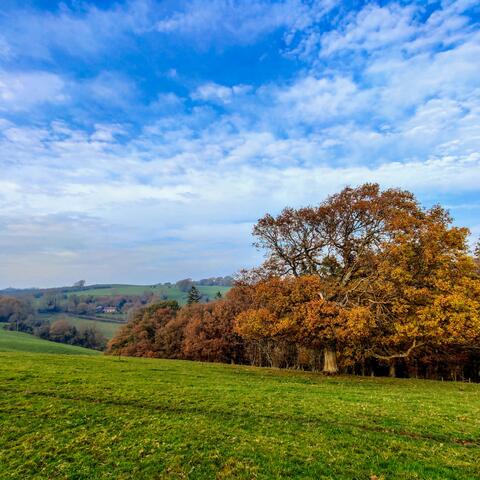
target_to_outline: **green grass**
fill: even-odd
[[[95,313],[94,316],[98,319],[103,319],[108,321],[111,320],[115,321],[126,322],[128,317],[127,313],[124,313],[118,312],[116,313],[111,313],[113,314],[107,313]]]
[[[166,295],[169,300],[176,300],[181,304],[185,304],[187,299],[188,292],[183,292],[178,288],[174,286],[170,287],[163,286],[133,285],[113,285],[109,288],[101,288],[68,293],[68,295],[73,295],[82,296],[91,295],[95,297],[100,296],[125,295],[141,295],[147,293],[153,293],[159,296]],[[211,286],[197,286],[200,292],[209,296],[212,301],[215,295],[219,290],[224,295],[231,287]]]
[[[82,296],[88,295],[97,296],[126,295],[141,295],[145,293],[151,292],[156,293],[162,291],[162,287],[157,286],[137,285],[120,285],[113,285],[108,288],[103,288],[89,289],[82,291],[69,292],[68,294],[69,296],[73,295]]]
[[[54,354],[73,355],[98,355],[99,352],[85,348],[62,344],[41,339],[32,335],[24,333],[4,330],[0,323],[0,352],[28,352]]]
[[[56,355],[0,352],[0,478],[5,479],[271,479],[369,479],[373,475],[386,479],[480,479],[480,385],[426,381],[340,377],[326,378],[316,374],[180,361]]]
[[[99,320],[95,320],[87,319],[68,314],[58,313],[59,314],[43,315],[40,317],[51,322],[52,323],[58,320],[67,320],[71,324],[78,328],[94,327],[98,329],[107,339],[111,339],[122,325],[123,324]]]

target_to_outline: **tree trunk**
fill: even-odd
[[[394,378],[396,377],[396,369],[395,360],[391,360],[389,366],[389,377]]]
[[[337,359],[335,350],[330,347],[328,347],[324,349],[324,360],[323,373],[330,374],[334,374],[338,372]]]

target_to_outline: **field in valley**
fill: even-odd
[[[147,293],[152,293],[163,299],[176,300],[181,305],[186,304],[188,293],[181,290],[177,286],[156,285],[152,286],[142,285],[119,285],[121,284],[107,287],[81,290],[68,293],[67,295],[102,297],[108,296],[125,295],[143,295]],[[42,314],[41,318],[47,320],[51,323],[63,319],[67,321],[78,328],[95,326],[107,339],[111,339],[122,325],[115,322],[126,322],[127,318],[127,314],[123,312],[114,314],[77,315],[69,313],[60,312],[58,313]],[[215,296],[219,291],[223,296],[231,287],[215,286],[196,286],[203,295],[207,295],[210,299],[214,299]],[[41,300],[35,298],[35,305],[38,309]]]
[[[89,319],[74,315],[62,313],[56,313],[58,314],[44,315],[40,316],[45,320],[49,320],[52,323],[58,320],[66,320],[70,324],[78,328],[83,328],[94,327],[100,331],[107,339],[111,339],[122,325],[123,324],[111,321],[107,318],[103,319],[99,317],[98,320]]]
[[[106,357],[93,351],[45,341],[23,334],[0,330],[0,479],[158,479],[162,478],[221,479],[283,478],[368,479],[480,479],[480,385],[430,381],[350,377],[324,377],[318,374],[182,361]]]
[[[188,296],[188,292],[184,292],[174,285],[170,286],[162,285],[123,285],[119,284],[108,287],[81,290],[69,293],[68,295],[86,296],[91,295],[97,297],[117,295],[141,295],[151,293],[160,296],[164,296],[170,300],[176,300],[181,304],[185,304]],[[207,286],[197,285],[198,290],[203,294],[209,296],[212,300],[217,292],[220,292],[223,296],[231,287],[217,286]]]

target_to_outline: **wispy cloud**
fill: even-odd
[[[280,28],[291,30],[302,29],[308,26],[322,13],[326,13],[337,2],[327,1],[306,2],[299,0],[283,0],[276,2],[271,2],[264,0],[237,0],[233,1],[223,0],[196,0],[189,2],[181,2],[179,9],[168,16],[158,21],[156,28],[159,32],[179,35],[187,39],[196,41],[199,45],[207,47],[213,44],[217,47],[235,44],[246,45],[254,43],[260,36],[268,34]]]
[[[55,74],[40,71],[22,72],[14,72],[0,71],[0,110],[27,110],[35,105],[46,102],[57,103],[66,101],[68,97],[65,90],[65,83],[61,77]]]
[[[110,8],[101,8],[91,4],[74,2],[70,8],[65,4],[60,4],[59,8],[54,11],[43,11],[39,8],[26,7],[5,9],[2,16],[1,22],[4,38],[7,38],[8,51],[11,57],[17,57],[27,56],[39,59],[53,60],[56,51],[62,51],[75,57],[87,55],[92,56],[110,51],[122,41],[126,41],[127,37],[132,34],[140,34],[152,27],[151,18],[153,4],[147,0],[135,0],[123,6],[114,3]]]
[[[426,9],[422,2],[369,4],[348,11],[345,2],[263,1],[208,2],[198,1],[160,7],[152,1],[100,7],[84,5],[78,10],[64,8],[45,13],[30,9],[24,23],[8,27],[5,60],[0,76],[0,276],[3,285],[58,284],[75,280],[152,282],[182,277],[225,274],[258,261],[258,255],[250,246],[249,228],[266,211],[276,212],[284,206],[313,203],[345,185],[369,181],[412,189],[427,205],[446,198],[461,220],[478,232],[478,224],[466,200],[478,195],[480,180],[480,83],[477,66],[480,55],[480,38],[474,1],[445,2]],[[19,47],[29,40],[21,33],[31,24],[35,31],[48,24],[36,50],[24,55]],[[71,63],[71,57],[78,58],[83,68]],[[83,39],[68,39],[83,33]]]

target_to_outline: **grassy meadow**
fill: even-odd
[[[50,354],[73,355],[100,355],[98,351],[75,346],[68,345],[44,340],[29,334],[18,332],[4,330],[0,324],[0,353],[7,352],[18,352],[41,353]]]
[[[351,377],[324,377],[319,374],[183,361],[107,357],[92,351],[48,342],[23,334],[0,331],[0,479],[253,479],[287,478],[324,479],[474,479],[480,478],[480,385],[430,381]]]
[[[109,321],[108,316],[105,320],[97,319],[99,320],[94,320],[73,315],[69,314],[61,313],[56,313],[58,314],[42,315],[42,319],[50,321],[52,323],[58,320],[66,320],[69,324],[73,325],[78,328],[94,327],[100,331],[107,339],[111,339],[122,325],[122,324]]]
[[[82,291],[69,292],[68,295],[86,296],[91,295],[97,297],[119,295],[142,295],[146,293],[152,293],[159,296],[166,296],[170,300],[177,300],[181,305],[185,304],[187,300],[188,292],[184,292],[174,285],[170,286],[162,285],[155,285],[151,286],[147,285],[123,285],[119,284],[106,288],[87,289]],[[231,287],[217,286],[197,286],[198,290],[203,294],[208,296],[212,299],[219,290],[222,295],[226,293]]]

